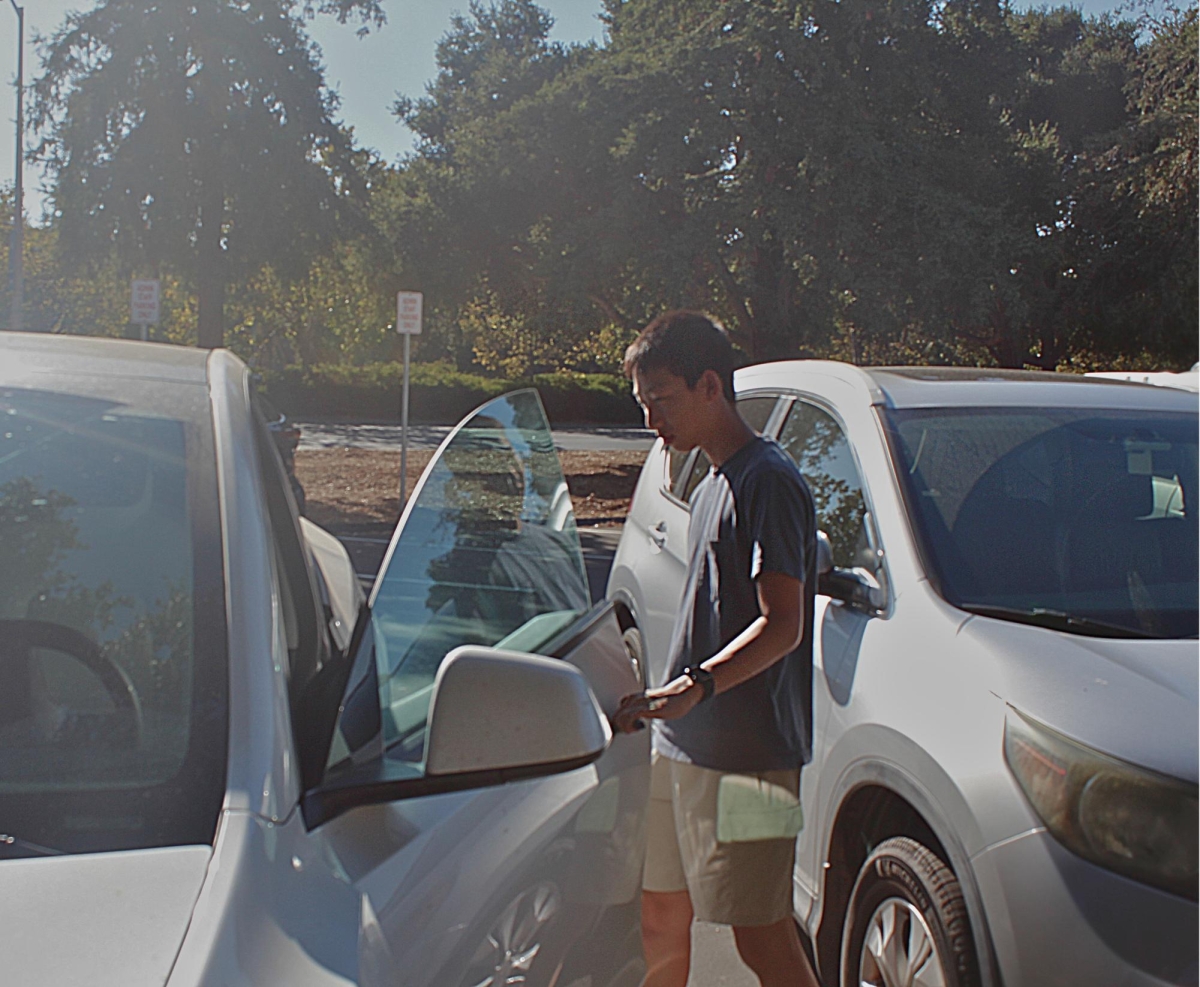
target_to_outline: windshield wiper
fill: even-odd
[[[42,856],[66,855],[66,851],[51,848],[20,837],[5,833],[0,833],[0,850],[9,847],[17,847],[34,852]]]
[[[1119,638],[1151,639],[1157,636],[1135,628],[1112,624],[1052,609],[1038,607],[1020,608],[984,603],[958,602],[953,604],[960,609],[980,615],[1005,619],[1082,635]]]

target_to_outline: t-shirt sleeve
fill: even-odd
[[[757,579],[763,572],[778,573],[805,581],[808,564],[807,551],[815,535],[813,530],[815,523],[812,500],[799,474],[781,467],[761,470],[752,484],[749,518],[751,541],[750,579]]]

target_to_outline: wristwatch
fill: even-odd
[[[712,673],[697,665],[685,667],[680,674],[691,679],[693,683],[699,685],[702,690],[701,703],[709,699],[715,694],[715,682]]]

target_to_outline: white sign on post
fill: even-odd
[[[144,326],[158,323],[160,311],[160,281],[156,279],[133,279],[131,290],[131,322]]]
[[[396,329],[398,333],[409,335],[416,335],[421,333],[422,324],[423,292],[399,291],[397,297],[397,318]]]
[[[401,407],[402,440],[401,459],[400,496],[401,512],[403,512],[407,497],[407,458],[408,436],[409,382],[410,348],[411,336],[420,334],[422,326],[423,293],[411,291],[399,291],[397,297],[397,316],[396,329],[404,338],[403,385]]]

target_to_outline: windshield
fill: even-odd
[[[113,394],[72,380],[69,392],[0,388],[0,858],[211,842],[224,790],[226,736],[223,581],[216,517],[215,473],[207,394],[203,387],[124,380]]]
[[[887,411],[892,445],[929,574],[949,603],[993,616],[1062,618],[1057,626],[1080,633],[1115,633],[1164,638],[1197,636],[1197,417],[1185,414],[1077,409],[958,408]]]

